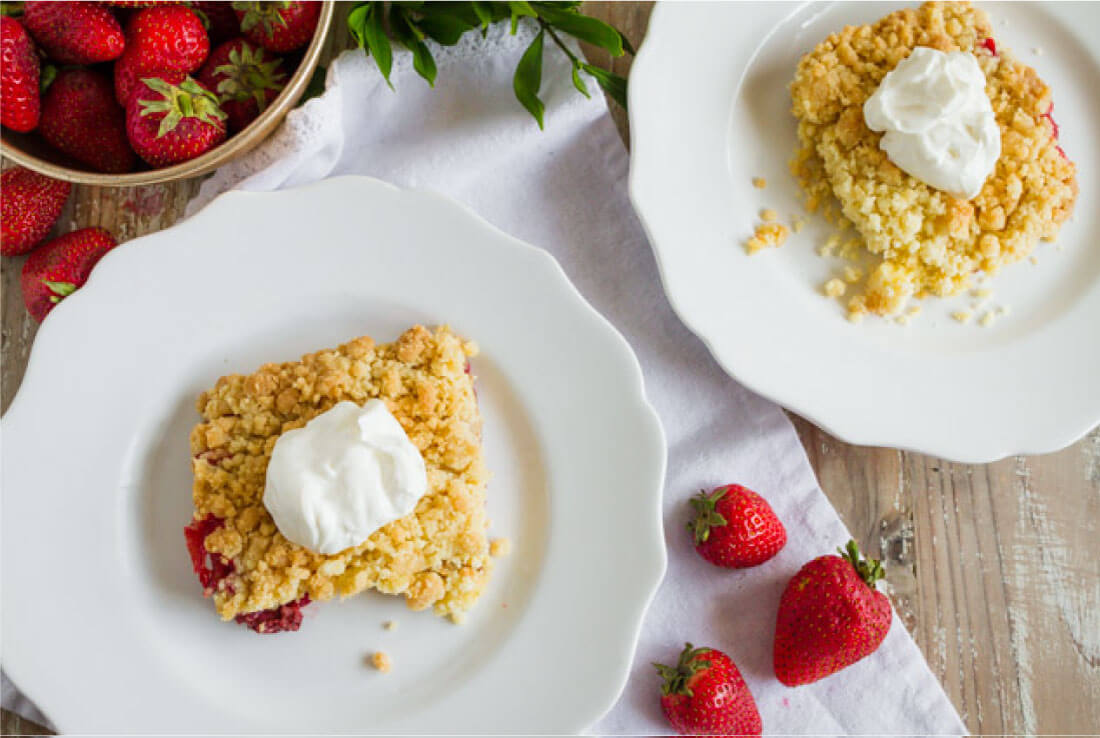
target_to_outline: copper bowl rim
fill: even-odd
[[[0,154],[18,164],[50,177],[78,184],[118,187],[160,183],[203,175],[225,164],[256,146],[270,134],[299,100],[308,85],[319,62],[334,14],[335,0],[323,0],[321,10],[313,37],[292,77],[279,95],[264,112],[247,127],[210,151],[196,158],[167,167],[123,174],[109,174],[67,167],[37,157],[18,148],[4,138],[0,138]]]

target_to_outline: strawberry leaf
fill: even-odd
[[[42,280],[42,283],[54,293],[50,298],[51,302],[60,302],[60,300],[74,293],[78,287],[74,284],[69,282]]]

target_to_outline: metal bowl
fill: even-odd
[[[0,134],[0,153],[15,162],[52,178],[76,183],[103,186],[136,186],[185,179],[208,173],[250,150],[266,138],[281,122],[302,96],[318,64],[334,13],[335,2],[326,0],[322,5],[315,33],[300,62],[282,92],[250,125],[210,151],[196,158],[167,167],[120,174],[107,174],[91,170],[52,148],[33,132],[17,133],[4,128]]]

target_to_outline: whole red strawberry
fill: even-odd
[[[241,37],[227,42],[214,49],[200,72],[199,79],[205,86],[217,93],[221,107],[228,117],[229,132],[239,132],[255,119],[279,93],[285,85],[286,74],[280,71],[281,60],[265,54],[263,48],[252,45]]]
[[[0,174],[0,222],[2,229],[0,240],[0,253],[7,256],[25,253],[40,243],[47,235],[58,219],[71,190],[71,185],[67,182],[52,179],[23,167],[13,167]]]
[[[239,22],[231,3],[220,0],[196,0],[190,4],[203,21],[212,47],[240,35]]]
[[[755,492],[740,485],[733,484],[719,487],[709,494],[703,491],[690,500],[697,516],[687,527],[693,535],[695,548],[702,557],[715,565],[732,568],[744,568],[758,565],[770,559],[785,545],[787,538],[785,529],[766,500]]]
[[[40,80],[40,62],[33,43],[23,26],[15,19],[5,15],[0,17],[0,103],[0,124],[15,131],[26,132],[35,128],[39,122],[40,108],[39,84]]]
[[[177,72],[165,74],[161,77],[143,79],[132,93],[127,105],[126,120],[128,139],[135,152],[150,165],[158,168],[194,158],[219,145],[226,137],[225,113],[220,109],[216,96],[194,79]]]
[[[884,570],[878,560],[862,560],[856,543],[850,540],[845,549],[838,549],[840,554],[819,557],[804,565],[788,584],[780,600],[774,646],[774,670],[778,679],[789,687],[812,683],[843,669],[875,651],[884,639],[890,627],[892,612],[887,597],[875,589],[875,582],[884,576]]]
[[[29,0],[24,5],[23,21],[26,28],[40,47],[44,49],[49,57],[61,64],[93,64],[117,59],[123,52],[125,41],[121,26],[109,9],[91,2],[60,2],[36,0]]]
[[[117,244],[112,235],[103,228],[93,227],[71,232],[48,242],[31,254],[23,266],[21,284],[25,306],[35,320],[41,322],[49,311],[62,300],[84,284],[96,263]]]
[[[99,72],[84,68],[74,68],[61,70],[43,98],[39,132],[48,143],[97,171],[108,173],[122,173],[132,171],[136,163],[136,157],[127,140],[124,110],[115,102],[111,81]]]
[[[240,21],[241,30],[248,40],[273,52],[287,52],[300,48],[311,40],[317,24],[320,13],[320,2],[285,0],[272,2],[234,2],[233,6]]]
[[[199,68],[209,53],[209,41],[203,23],[190,8],[179,5],[166,5],[141,9],[131,19],[126,28],[126,49],[115,65],[115,91],[118,102],[125,106],[140,78],[158,76],[163,72],[174,71],[190,74]]]
[[[671,725],[680,733],[686,735],[761,735],[762,722],[753,697],[735,664],[725,653],[711,648],[695,648],[687,642],[675,667],[654,663],[658,673],[662,678],[661,706]]]

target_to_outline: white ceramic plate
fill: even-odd
[[[905,4],[868,2],[801,5],[782,3],[666,3],[655,8],[644,45],[631,69],[631,196],[654,245],[667,295],[681,318],[707,343],[718,361],[739,381],[852,443],[902,447],[961,461],[984,462],[1011,454],[1050,452],[1075,441],[1100,420],[1100,214],[1095,207],[1100,166],[1100,67],[1094,30],[1100,26],[1100,3],[981,3],[992,18],[998,45],[1012,50],[1052,86],[1063,147],[1077,164],[1080,191],[1074,219],[1064,226],[1057,243],[1037,246],[1038,265],[1025,261],[1003,270],[994,280],[991,306],[1007,305],[1012,311],[989,326],[956,323],[948,315],[971,304],[973,297],[924,301],[924,312],[907,327],[872,318],[857,326],[845,320],[840,302],[823,297],[819,286],[839,269],[839,262],[820,258],[813,250],[830,232],[818,216],[780,248],[749,257],[742,246],[766,206],[777,210],[785,221],[801,210],[797,186],[786,167],[797,142],[787,86],[800,56],[843,25],[872,21]],[[754,176],[765,176],[768,187],[759,191],[750,184]]]
[[[578,732],[610,708],[625,682],[642,616],[665,568],[660,502],[666,453],[659,421],[644,397],[640,369],[626,341],[584,301],[549,254],[508,237],[462,207],[431,193],[404,191],[367,178],[338,178],[301,189],[269,194],[229,193],[177,227],[127,243],[103,259],[84,288],[49,315],[37,338],[22,387],[3,422],[2,491],[3,664],[11,676],[65,733],[149,733]],[[513,553],[498,562],[491,584],[463,626],[404,608],[403,599],[373,593],[308,607],[301,631],[265,637],[218,619],[192,573],[181,530],[191,516],[188,430],[197,420],[193,397],[223,374],[246,371],[364,334],[389,341],[414,322],[447,323],[482,346],[473,364],[483,411],[492,535],[512,538]],[[363,663],[374,649],[391,654],[394,671],[383,675]]]

